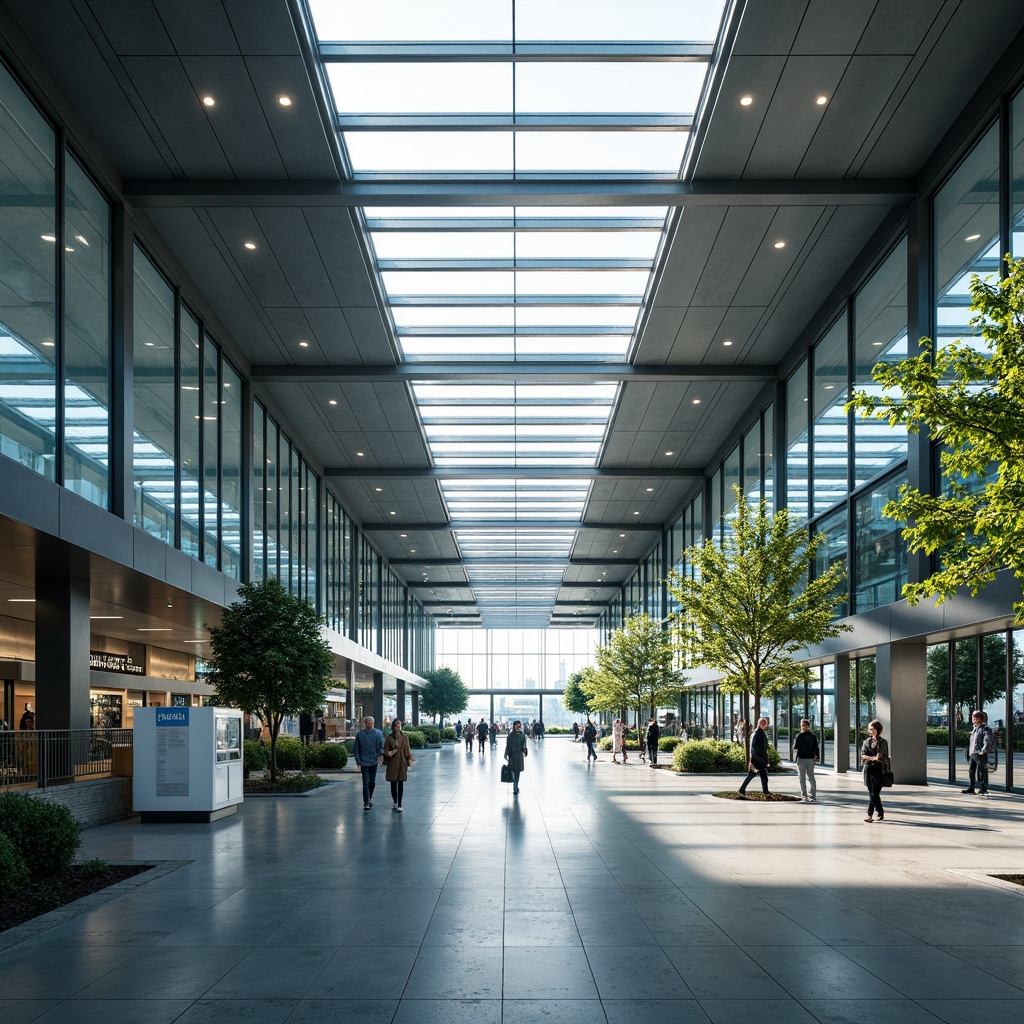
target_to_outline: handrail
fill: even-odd
[[[131,758],[133,731],[127,728],[108,728],[102,729],[50,730],[7,730],[0,732],[0,790],[16,788],[39,788],[68,783],[125,772]]]

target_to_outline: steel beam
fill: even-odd
[[[547,530],[636,533],[661,533],[665,527],[661,524],[619,523],[588,523],[563,519],[528,520],[467,520],[454,523],[432,523],[398,522],[394,521],[362,524],[363,532],[393,533],[402,532],[442,532],[451,533],[461,531],[484,532],[505,532]]]
[[[770,365],[699,364],[679,365],[635,365],[627,363],[538,360],[513,361],[404,363],[396,365],[257,365],[252,368],[252,380],[259,383],[326,383],[447,382],[483,383],[496,381],[515,382],[542,382],[555,380],[561,383],[607,382],[676,383],[735,381],[764,383],[777,379],[777,367]]]
[[[906,206],[916,198],[915,182],[907,179],[835,180],[770,180],[640,181],[625,179],[587,179],[575,175],[564,179],[431,181],[397,179],[365,181],[316,180],[296,181],[278,180],[222,181],[130,180],[125,183],[125,200],[135,207],[218,207],[507,206],[753,206],[757,207],[800,206]]]
[[[521,567],[542,566],[564,566],[568,568],[580,566],[618,566],[637,567],[640,560],[636,559],[567,558],[557,557],[508,557],[496,556],[492,558],[407,558],[387,559],[387,563],[391,566],[447,567],[456,568],[480,566],[513,565]],[[584,583],[563,583],[562,586],[584,586]]]
[[[524,479],[578,479],[699,480],[704,478],[706,472],[700,467],[678,468],[598,468],[571,466],[547,466],[505,467],[489,465],[478,467],[434,467],[412,468],[402,467],[348,468],[334,467],[324,468],[323,475],[325,479],[348,480],[433,480],[507,478]]]

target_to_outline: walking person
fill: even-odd
[[[888,770],[889,758],[889,751],[887,742],[881,735],[883,728],[882,723],[877,719],[871,721],[868,726],[869,737],[864,741],[861,751],[865,785],[869,793],[868,815],[864,820],[869,823],[873,821],[876,810],[878,822],[884,820],[884,810],[880,797],[883,773]]]
[[[580,727],[578,721],[574,721],[572,726],[573,740],[575,742],[579,742],[580,736]]]
[[[760,777],[763,795],[769,795],[768,780],[768,771],[769,761],[768,754],[767,719],[762,717],[758,721],[757,726],[751,736],[750,741],[750,753],[748,767],[748,774],[738,790],[741,799],[746,799],[746,789],[753,777]]]
[[[525,759],[528,755],[527,742],[522,726],[521,720],[514,720],[511,733],[507,734],[504,758],[508,762],[513,774],[513,795],[519,795],[519,778],[525,766]]]
[[[386,780],[390,783],[394,812],[403,813],[402,803],[404,784],[408,777],[408,766],[415,761],[412,755],[409,741],[402,729],[402,722],[396,718],[391,723],[392,731],[384,742],[383,754],[386,764]]]
[[[816,783],[814,770],[815,764],[820,760],[820,752],[817,736],[810,729],[810,721],[805,718],[800,721],[800,732],[795,738],[793,746],[799,775],[799,781],[803,802],[816,802]],[[808,782],[809,781],[810,795],[808,798]]]
[[[489,729],[484,718],[482,717],[476,728],[478,739],[478,748],[479,752],[483,752],[484,748],[489,736]]]
[[[992,729],[987,725],[987,713],[979,710],[972,713],[972,726],[967,755],[969,762],[969,786],[961,792],[968,794],[988,795],[988,756],[995,748],[995,740]]]
[[[619,763],[616,756],[621,752],[623,760],[622,764],[628,763],[628,758],[625,747],[625,725],[620,719],[616,718],[613,723],[612,732],[613,763]]]
[[[353,752],[356,762],[359,766],[362,778],[363,800],[363,810],[372,809],[372,799],[375,787],[377,768],[383,759],[384,743],[383,733],[374,727],[374,717],[366,716],[363,721],[364,728],[358,731],[355,738]]]
[[[583,739],[587,747],[587,759],[588,764],[592,758],[596,763],[598,759],[594,746],[597,739],[597,730],[592,721],[588,719],[582,733]]]
[[[652,716],[647,727],[645,738],[645,743],[647,750],[651,768],[657,765],[658,745],[660,737],[660,731],[656,717]]]

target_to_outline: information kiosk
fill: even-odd
[[[133,803],[143,822],[209,822],[236,812],[243,799],[242,712],[235,709],[208,707],[140,707],[135,709],[133,742],[134,750]]]

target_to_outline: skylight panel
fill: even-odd
[[[383,63],[333,63],[326,65],[338,112],[344,114],[512,113],[513,108],[513,72],[511,63],[485,62],[428,62],[412,63],[387,62]]]
[[[506,360],[515,358],[519,344],[513,335],[497,335],[489,337],[461,337],[457,336],[425,337],[400,334],[399,340],[403,355],[409,360],[452,359],[481,359]]]
[[[574,305],[572,306],[519,306],[516,313],[516,324],[521,327],[538,326],[598,327],[606,326],[629,328],[634,324],[637,314],[637,307],[633,305],[623,306],[601,305]]]
[[[512,0],[447,0],[442,4],[428,4],[420,0],[315,0],[307,0],[320,41],[370,41],[385,40],[404,41],[477,40],[510,41],[512,32]]]
[[[704,62],[522,62],[515,69],[515,105],[517,113],[662,114],[694,113],[708,68]]]
[[[380,258],[391,259],[454,259],[511,258],[515,255],[515,236],[508,232],[371,232],[371,237],[376,255]]]
[[[393,298],[399,296],[492,295],[513,295],[516,288],[516,274],[511,271],[488,271],[474,272],[452,271],[386,271],[381,274],[382,281],[389,296]]]
[[[515,311],[513,305],[488,307],[449,307],[396,306],[391,309],[396,327],[418,327],[459,326],[474,327],[497,326],[512,327],[515,323]]]
[[[627,3],[615,0],[517,0],[515,7],[515,33],[519,41],[534,40],[658,40],[713,41],[718,34],[725,0],[631,0]]]
[[[571,172],[577,174],[639,174],[659,176],[676,175],[680,168],[688,136],[684,131],[638,131],[553,131],[533,132],[523,131],[515,133],[515,167],[517,175],[545,172]]]
[[[523,231],[515,234],[515,256],[522,258],[578,258],[583,259],[604,257],[641,258],[653,261],[661,238],[661,231],[592,231],[570,232]]]
[[[345,131],[343,136],[353,169],[358,173],[435,174],[443,176],[448,174],[491,173],[512,174],[514,141],[512,132],[488,131]]]

